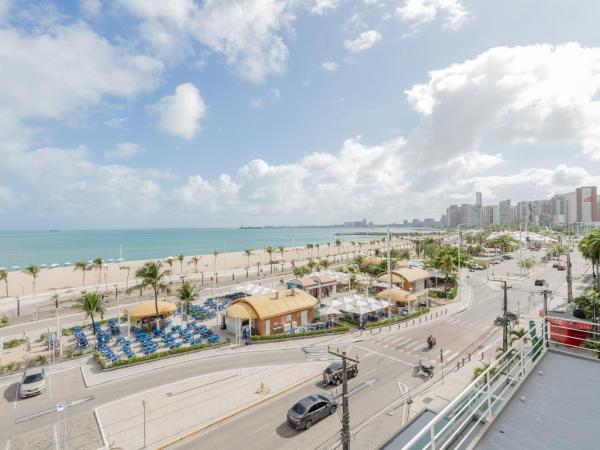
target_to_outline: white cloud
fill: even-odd
[[[336,9],[339,3],[339,0],[314,0],[314,3],[310,9],[311,14],[318,15],[323,15]]]
[[[190,139],[195,136],[197,132],[201,130],[201,121],[206,115],[206,107],[199,90],[191,83],[178,85],[173,95],[164,97],[155,105],[152,108],[158,112],[160,128],[166,132],[186,139]]]
[[[104,153],[106,159],[127,159],[144,152],[144,151],[138,144],[129,142],[123,142],[118,144],[112,149]]]
[[[131,12],[144,20],[141,29],[142,36],[162,55],[175,54],[180,57],[194,52],[189,43],[190,38],[224,57],[227,63],[242,77],[253,82],[261,82],[269,75],[283,73],[288,57],[288,51],[281,33],[290,30],[295,17],[292,10],[297,2],[277,0],[232,0],[206,1],[201,6],[192,1],[180,0],[165,2],[161,0],[118,0],[122,5]]]
[[[480,148],[486,137],[502,143],[511,143],[577,145],[582,153],[593,159],[600,160],[600,103],[598,96],[600,89],[600,49],[582,47],[578,44],[555,45],[536,45],[510,48],[506,47],[493,48],[470,60],[431,72],[428,83],[413,86],[407,93],[408,100],[425,119],[423,127],[415,133],[414,141],[418,150],[429,149],[424,158],[436,157],[443,153],[450,157]]]
[[[102,8],[102,4],[101,0],[80,0],[80,6],[85,15],[90,16],[95,16],[100,13]]]
[[[413,23],[417,27],[423,24],[429,23],[437,19],[442,20],[445,28],[456,30],[460,28],[468,19],[468,12],[460,0],[406,0],[403,6],[397,8],[397,13],[402,20]]]
[[[18,118],[34,117],[57,118],[78,108],[97,104],[103,96],[129,97],[156,88],[162,69],[162,63],[152,58],[131,52],[128,48],[113,45],[82,23],[77,23],[71,26],[55,26],[43,34],[26,35],[12,28],[0,28],[0,58],[2,65],[0,72],[0,105],[8,109]]]
[[[337,63],[328,61],[321,63],[322,68],[325,70],[332,72],[336,71],[338,67]]]
[[[374,30],[370,30],[361,33],[358,37],[352,40],[345,40],[344,43],[345,48],[351,52],[354,53],[362,52],[369,49],[374,45],[380,41],[381,41],[382,37],[380,33]]]

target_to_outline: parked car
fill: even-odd
[[[544,286],[546,283],[546,281],[542,279],[536,279],[534,283],[535,286]]]
[[[512,256],[508,254],[504,254],[503,256],[502,254],[502,259],[506,260],[510,260],[514,258]]]
[[[560,271],[563,271],[567,270],[566,266],[564,265],[559,265],[561,264],[557,265],[556,269]]]
[[[552,267],[555,268],[557,268],[560,264],[558,262],[554,262],[556,263],[553,263]]]
[[[343,365],[341,361],[336,361],[328,366],[323,373],[323,380],[325,384],[329,384],[338,385],[342,383],[343,379],[343,370],[342,372]],[[358,365],[354,363],[350,363],[347,368],[348,372],[348,379],[358,376]]]
[[[337,408],[337,404],[332,395],[328,394],[314,394],[306,397],[296,403],[287,413],[287,420],[290,425],[297,429],[304,429],[308,430],[313,424],[335,412]]]
[[[499,264],[501,262],[495,259],[493,259],[489,261],[490,264],[495,265]]]
[[[477,270],[484,270],[484,267],[478,264],[475,263],[470,265],[470,269]]]
[[[46,374],[44,368],[30,368],[25,370],[21,383],[19,387],[19,392],[20,398],[25,398],[36,395],[41,394],[45,390],[46,386]]]

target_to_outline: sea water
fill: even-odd
[[[100,256],[103,260],[122,258],[128,260],[138,260],[167,257],[182,254],[187,256],[205,254],[209,254],[216,250],[220,252],[229,252],[242,251],[246,249],[263,250],[268,246],[303,247],[308,243],[319,244],[332,243],[332,249],[337,238],[343,241],[361,241],[381,238],[381,235],[336,235],[336,233],[384,233],[386,228],[380,227],[361,228],[311,227],[283,227],[278,228],[243,229],[221,228],[175,229],[124,229],[102,230],[55,230],[33,231],[0,231],[0,266],[10,269],[14,266],[63,264],[83,260],[87,261]],[[423,231],[399,228],[391,231],[400,232]],[[313,254],[318,255],[315,248]]]

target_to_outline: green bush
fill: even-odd
[[[455,286],[448,291],[430,290],[428,294],[430,296],[428,297],[436,298],[449,299],[453,299],[456,297],[457,293],[457,287]]]
[[[230,342],[230,338],[226,338],[224,341],[213,344],[204,343],[191,346],[176,348],[163,351],[158,351],[149,355],[137,356],[127,359],[121,359],[112,363],[105,360],[101,353],[96,351],[94,354],[96,360],[102,369],[110,368],[114,368],[127,365],[161,358],[167,356],[174,355],[221,346]]]
[[[428,308],[423,308],[415,312],[405,316],[397,316],[385,319],[375,322],[367,322],[365,326],[366,329],[376,327],[388,325],[403,322],[425,314],[429,313],[430,309]]]
[[[9,318],[5,315],[3,315],[1,319],[0,317],[0,326],[5,326],[9,325]]]
[[[5,343],[4,346],[6,348],[13,348],[18,346],[24,343],[25,341],[22,339],[12,339]]]
[[[12,372],[16,371],[20,369],[20,364],[19,364],[15,362],[10,362],[1,368],[0,373],[8,372]]]
[[[255,342],[264,341],[281,340],[290,339],[307,336],[325,335],[330,334],[343,333],[349,331],[349,327],[346,325],[338,325],[333,328],[321,330],[316,330],[299,333],[290,334],[284,333],[276,334],[265,336],[255,335],[251,336],[251,340]]]
[[[344,322],[352,325],[356,327],[360,326],[359,325],[359,321],[346,317],[342,317],[338,319],[340,322]]]

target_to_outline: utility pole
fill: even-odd
[[[502,280],[492,279],[492,281],[497,281],[503,283],[502,290],[503,288],[503,314],[502,318],[503,332],[503,349],[506,353],[508,346],[508,322],[509,322],[507,317],[508,313],[508,303],[507,292],[511,287],[507,285],[507,280]]]
[[[328,353],[329,353],[342,359],[342,372],[343,377],[342,392],[342,423],[341,438],[343,450],[350,450],[350,417],[348,403],[348,389],[347,382],[348,378],[347,373],[347,360],[351,361],[357,364],[359,363],[358,358],[354,359],[346,355],[346,352],[333,351],[328,348]]]
[[[567,255],[567,288],[568,286],[567,295],[567,299],[568,303],[571,303],[573,299],[572,278],[571,268],[572,266],[570,258],[570,252],[568,252]]]

